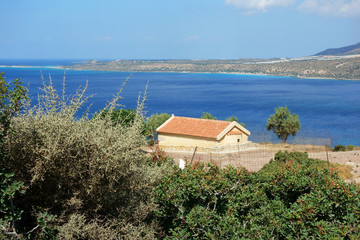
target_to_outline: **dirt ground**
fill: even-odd
[[[352,179],[356,179],[360,182],[360,150],[341,152],[334,152],[324,146],[304,145],[280,144],[254,144],[254,146],[247,150],[243,150],[236,152],[219,153],[201,152],[166,152],[168,156],[173,157],[178,164],[180,158],[184,160],[189,164],[192,164],[198,161],[207,162],[211,162],[220,167],[226,167],[227,165],[231,165],[235,167],[244,167],[250,171],[257,171],[259,170],[274,157],[275,153],[281,150],[284,151],[286,150],[290,152],[293,151],[307,152],[310,158],[314,158],[328,161],[331,163],[345,164],[351,166],[353,175]]]

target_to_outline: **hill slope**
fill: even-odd
[[[347,55],[356,54],[360,54],[360,41],[359,43],[352,45],[344,47],[338,48],[334,48],[328,49],[324,51],[320,52],[316,54],[315,55],[315,56],[328,55]]]

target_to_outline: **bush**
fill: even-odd
[[[233,231],[242,228],[242,218],[236,218],[242,214],[246,215],[247,212],[259,202],[261,202],[262,197],[258,195],[256,190],[246,185],[249,181],[249,172],[244,169],[236,169],[231,167],[224,169],[220,169],[212,164],[206,165],[202,163],[198,163],[193,166],[187,166],[184,170],[174,167],[172,172],[165,177],[157,189],[159,209],[158,218],[163,228],[165,234],[175,238],[182,238],[201,239],[212,238],[216,239],[225,238],[230,238],[240,233]]]
[[[114,110],[118,106],[117,102],[120,98],[120,92],[117,98],[112,101],[106,109],[90,121],[86,116],[78,118],[76,114],[86,99],[85,95],[85,89],[79,90],[77,94],[67,101],[67,97],[59,96],[51,84],[44,86],[44,93],[39,99],[39,104],[33,108],[29,108],[22,114],[14,119],[11,123],[17,134],[6,139],[6,147],[8,158],[5,167],[15,173],[16,180],[22,181],[28,189],[26,193],[22,198],[17,200],[16,205],[21,206],[25,210],[22,223],[25,232],[36,226],[36,218],[33,214],[33,208],[48,209],[49,213],[58,216],[57,225],[69,222],[74,213],[85,217],[85,224],[96,225],[105,229],[112,229],[117,233],[117,237],[127,234],[124,228],[118,233],[115,226],[126,222],[130,232],[136,231],[140,235],[149,236],[148,232],[153,232],[152,213],[156,208],[153,198],[154,194],[153,190],[163,174],[163,167],[151,163],[139,149],[146,143],[141,133],[143,125],[143,108],[144,100],[139,102],[133,123],[127,125],[113,124],[112,118]]]
[[[14,199],[20,195],[25,193],[25,189],[23,183],[13,180],[14,174],[10,173],[7,173],[4,169],[0,169],[0,210],[1,208],[0,215],[0,228],[1,226],[0,234],[0,238],[6,236],[2,234],[8,233],[6,234],[12,233],[16,234],[17,230],[16,222],[21,218],[22,210],[14,206]]]
[[[267,164],[259,172],[250,173],[243,169],[236,169],[232,168],[220,169],[215,166],[202,164],[186,167],[183,171],[177,168],[162,181],[157,190],[160,209],[158,216],[159,221],[164,230],[164,236],[171,238],[204,239],[226,239],[231,238],[242,239],[306,239],[358,239],[360,235],[360,188],[354,185],[349,185],[343,182],[336,174],[328,170],[326,162],[308,158],[306,153],[295,153],[279,152],[271,163]]]
[[[173,159],[168,156],[167,155],[163,150],[161,150],[158,144],[154,144],[156,145],[150,146],[153,148],[151,153],[150,154],[150,161],[155,165],[160,166],[165,165],[170,166],[174,166],[174,162]]]
[[[351,151],[355,150],[356,147],[355,146],[350,144],[351,145],[347,145],[346,148],[347,151]]]
[[[334,148],[334,152],[342,151],[346,151],[346,146],[342,145],[335,145]]]
[[[99,117],[105,119],[108,114],[110,114],[110,118],[114,125],[119,124],[123,125],[124,126],[129,126],[133,124],[135,120],[136,116],[136,112],[135,109],[129,109],[127,110],[122,108],[120,109],[113,109],[112,111],[108,109],[104,109],[100,111],[100,114],[95,114],[93,118],[93,119]],[[111,111],[111,114],[108,112]]]

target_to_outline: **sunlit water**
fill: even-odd
[[[224,74],[172,73],[134,73],[130,78],[124,89],[122,104],[127,108],[135,108],[139,93],[144,91],[148,83],[146,107],[147,117],[156,112],[165,112],[179,116],[200,117],[203,112],[208,112],[220,119],[224,119],[232,115],[237,116],[241,122],[245,123],[247,128],[252,132],[253,140],[260,140],[262,135],[267,132],[265,126],[269,115],[273,113],[275,107],[286,105],[293,112],[299,115],[302,126],[298,138],[304,137],[313,138],[331,138],[331,145],[340,144],[349,144],[360,145],[360,81],[349,81],[318,79],[300,79],[288,77]],[[94,95],[88,102],[92,104],[90,109],[92,113],[104,107],[121,86],[123,82],[131,73],[117,72],[82,71],[68,71],[66,73],[66,90],[69,94],[74,93],[79,86],[84,86],[88,83],[87,95]],[[33,68],[15,68],[1,67],[0,71],[5,73],[7,80],[20,77],[25,84],[29,86],[31,96],[36,103],[36,97],[42,84],[40,70],[47,80],[50,73],[54,85],[60,92],[62,87],[64,70],[52,69],[43,66],[67,64],[69,60],[53,61],[0,60],[0,65],[35,65],[43,67]]]

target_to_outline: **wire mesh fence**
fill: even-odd
[[[333,140],[329,131],[325,130],[304,129],[300,129],[302,130],[295,136],[289,136],[286,142],[289,144],[305,145],[328,146],[333,146]],[[260,143],[270,143],[275,144],[282,143],[282,140],[278,138],[273,132],[269,131],[257,131],[259,132],[254,132],[250,135],[249,140],[253,142]]]
[[[267,163],[274,158],[275,154],[280,151],[286,151],[291,152],[296,151],[303,152],[307,152],[309,157],[328,161],[331,163],[338,163],[342,164],[346,162],[353,162],[356,164],[360,164],[360,151],[356,150],[342,153],[336,152],[332,152],[330,148],[331,144],[331,140],[330,136],[326,137],[310,137],[303,134],[302,136],[292,139],[286,144],[282,144],[280,140],[276,139],[276,141],[272,140],[275,139],[266,134],[262,134],[261,138],[266,141],[251,142],[240,144],[227,145],[210,148],[198,147],[187,148],[187,151],[176,151],[167,153],[176,160],[182,159],[186,161],[187,164],[193,164],[196,162],[212,163],[222,168],[231,165],[235,167],[244,167],[250,171],[258,171]],[[260,135],[254,135],[253,138],[260,138]]]

